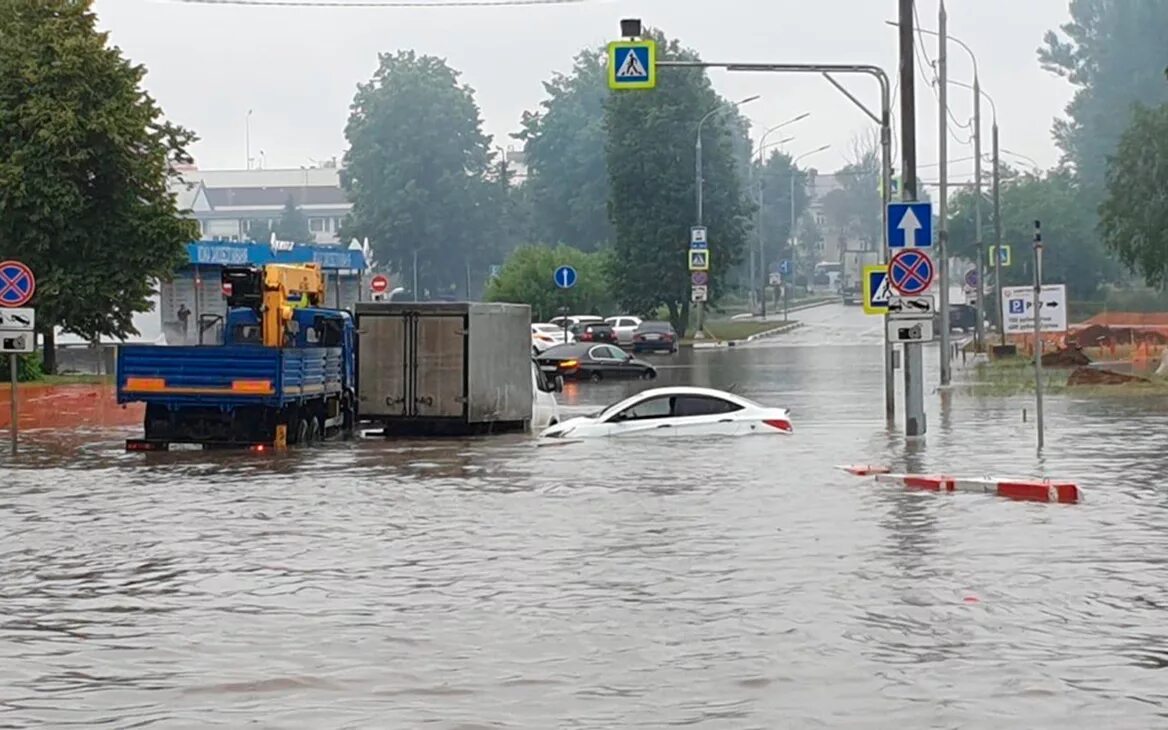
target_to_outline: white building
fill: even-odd
[[[297,205],[308,220],[314,239],[303,243],[340,243],[338,232],[342,220],[352,207],[340,185],[339,170],[333,162],[321,167],[291,169],[199,170],[192,167],[181,170],[183,181],[171,183],[181,209],[190,210],[192,215],[199,223],[202,240],[248,241],[248,228],[256,223],[276,225],[289,198]]]

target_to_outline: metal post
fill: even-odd
[[[197,343],[202,345],[203,330],[201,320],[201,275],[199,265],[195,263],[194,268],[193,290],[194,294],[194,316],[196,324]],[[183,345],[189,344],[189,332],[183,332]]]
[[[1000,207],[1000,168],[999,145],[999,131],[995,116],[992,132],[993,162],[993,173],[994,241],[995,245],[994,252],[995,295],[998,318],[997,316],[1001,345],[1006,346],[1006,333],[1004,323],[1004,313],[1002,301],[1002,277],[1000,251],[1002,244],[1002,225]]]
[[[937,260],[940,291],[939,301],[940,317],[940,383],[943,388],[951,383],[951,358],[950,335],[948,255],[948,149],[947,64],[947,17],[944,0],[940,1],[939,8],[939,47],[937,63],[939,78],[939,117],[940,121],[939,142],[939,224]]]
[[[1044,421],[1042,367],[1042,357],[1041,316],[1042,300],[1041,296],[1042,286],[1042,241],[1040,221],[1036,220],[1034,224],[1035,228],[1034,239],[1034,300],[1033,305],[1034,315],[1035,359],[1034,363],[1036,380],[1036,412],[1037,448],[1040,453],[1044,446]]]
[[[465,265],[465,273],[466,271],[465,283],[466,301],[471,301],[471,294],[470,290],[471,284],[471,270],[469,261],[467,261]]]
[[[699,123],[699,128],[695,146],[695,177],[696,199],[696,218],[698,227],[703,224],[703,187],[704,185],[702,165],[702,152],[701,123]]]
[[[418,287],[418,252],[415,248],[413,252],[413,289],[414,301],[416,302],[420,301]]]
[[[787,274],[782,277],[784,301],[784,322],[788,321],[789,315],[789,294],[791,286],[795,278],[795,238],[796,234],[795,223],[795,181],[796,169],[793,159],[789,169],[790,175],[790,205],[789,228],[789,256],[787,260]],[[786,280],[789,276],[791,281]]]
[[[981,96],[978,75],[974,76],[974,119],[975,173],[975,215],[977,298],[977,318],[975,330],[976,349],[980,353],[984,346],[984,295],[985,287],[984,280],[982,202],[982,149],[981,126]]]
[[[901,116],[902,184],[902,200],[913,201],[917,196],[916,160],[914,37],[914,23],[913,0],[899,0],[899,48]],[[926,433],[927,427],[923,404],[923,356],[921,344],[904,344],[904,366],[906,435],[910,437],[921,436]],[[885,179],[886,197],[892,181]],[[886,262],[889,254],[886,240]],[[886,349],[890,347],[886,339]]]
[[[760,164],[760,168],[758,192],[759,201],[758,246],[758,261],[761,284],[759,286],[760,311],[761,319],[766,320],[766,286],[768,274],[765,256],[764,231],[765,227],[764,203],[765,187],[763,179],[765,175],[765,167]],[[760,146],[759,159],[762,164],[763,154]],[[759,279],[754,283],[759,285]]]
[[[16,353],[10,353],[8,357],[10,365],[10,386],[11,390],[10,395],[10,414],[11,420],[10,424],[11,454],[16,455],[18,451],[18,434],[19,430],[18,421],[18,366]]]

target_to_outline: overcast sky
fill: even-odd
[[[148,67],[147,86],[173,120],[196,131],[201,139],[192,150],[202,169],[245,167],[245,122],[249,108],[252,156],[264,155],[265,167],[299,167],[340,155],[345,148],[343,129],[356,85],[371,77],[379,52],[409,49],[444,57],[474,89],[488,132],[499,146],[510,146],[522,111],[536,108],[543,97],[542,83],[555,71],[567,71],[577,50],[614,40],[622,17],[639,17],[699,51],[707,61],[873,63],[896,75],[897,30],[883,22],[895,18],[896,0],[604,0],[544,7],[381,9],[246,7],[181,3],[174,0],[95,0],[101,25],[132,60]],[[1040,69],[1035,53],[1045,31],[1067,21],[1067,0],[948,0],[949,30],[977,52],[983,86],[999,107],[1002,147],[1032,157],[1045,167],[1058,159],[1049,128],[1073,93],[1068,83]],[[712,72],[716,89],[733,100],[761,93],[762,98],[742,108],[758,130],[807,111],[813,116],[783,131],[797,138],[785,147],[794,155],[830,143],[833,148],[802,163],[830,170],[844,163],[852,138],[870,128],[869,119],[820,77]],[[918,155],[923,180],[936,179],[938,129],[937,102],[918,70]],[[950,138],[949,154],[955,179],[970,178],[972,148]],[[971,82],[973,69],[964,50],[950,45],[950,78]],[[959,121],[972,116],[971,92],[951,86],[950,105]],[[879,104],[875,83],[859,76],[849,84],[866,103]],[[938,0],[917,0],[923,27],[936,29]],[[925,52],[936,58],[936,38],[926,36]],[[989,107],[985,107],[985,152],[989,152]],[[957,138],[968,139],[968,129],[953,129]]]

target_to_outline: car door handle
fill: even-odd
[[[728,418],[726,419],[721,419],[720,418],[719,423],[732,423],[734,419],[730,419]]]
[[[669,428],[673,427],[669,424],[660,424],[662,425],[657,425],[656,428],[661,429],[665,428]]]

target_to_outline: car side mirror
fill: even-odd
[[[562,375],[556,375],[554,381],[554,391],[557,393],[562,393],[564,389],[564,379]]]

